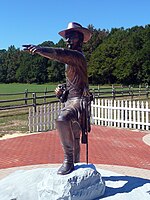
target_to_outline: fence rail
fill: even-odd
[[[95,88],[91,90],[94,96],[98,98],[107,98],[111,99],[110,98],[114,100],[118,98],[122,98],[124,97],[132,99],[137,98],[142,98],[140,97],[147,99],[149,98],[150,90],[149,92],[149,87],[147,84],[145,87],[141,87],[140,84],[138,88],[130,87],[132,86],[126,87],[121,86],[115,87],[117,86],[112,85],[112,88],[101,88],[99,87],[95,89]]]
[[[91,109],[91,113],[92,117],[91,118],[92,124],[99,125],[107,126],[111,126],[121,128],[126,128],[144,130],[150,130],[150,111],[149,107],[148,102],[144,103],[143,101],[120,100],[96,99],[92,102]],[[36,113],[34,108],[30,108],[29,115],[29,131],[31,132],[35,132],[51,130],[55,129],[55,120],[59,114],[60,110],[63,106],[64,105],[59,102],[54,102],[56,103],[51,103],[47,105],[42,105],[38,107],[37,108]]]
[[[51,102],[52,101],[56,100],[56,98],[54,92],[55,91],[48,91],[47,89],[43,92],[29,92],[27,89],[23,92],[18,93],[0,94],[0,110],[14,109],[19,108],[35,106],[34,107],[36,110],[36,106],[43,104],[47,104]],[[134,88],[129,86],[128,88],[126,87],[117,87],[111,86],[113,87],[106,88],[102,88],[98,87],[97,89],[91,89],[91,91],[93,94],[95,98],[99,98],[103,99],[105,98],[114,100],[118,98],[129,98],[133,100],[134,97],[142,97],[146,99],[150,98],[149,97],[149,88],[147,85],[144,89],[144,87]]]
[[[26,89],[25,92],[16,93],[8,94],[0,94],[0,97],[6,98],[8,99],[1,99],[0,102],[0,110],[16,109],[17,108],[31,107],[33,106],[36,110],[36,106],[44,104],[47,104],[52,101],[56,100],[56,94],[55,96],[54,91],[47,91],[47,90],[44,92],[28,92]],[[12,95],[14,97],[10,99],[9,99]],[[20,98],[20,96],[21,96],[23,97]],[[44,95],[41,95],[42,94]],[[18,97],[19,96],[19,99]]]

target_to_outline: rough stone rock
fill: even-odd
[[[45,174],[45,176],[38,186],[39,196],[44,198],[41,198],[45,200],[53,196],[54,199],[60,199],[85,200],[92,200],[97,198],[104,194],[105,187],[104,182],[103,182],[100,174],[97,170],[87,166],[86,167],[81,165],[78,167],[77,165],[73,172],[69,174],[64,176],[60,175],[53,176],[53,172],[51,171],[50,170],[49,174]],[[47,198],[44,197],[46,196]]]
[[[13,173],[0,181],[0,199],[5,200],[63,200],[93,200],[97,199],[104,194],[105,190],[105,184],[102,179],[101,175],[96,169],[94,165],[79,164],[75,166],[75,170],[71,173],[67,175],[57,175],[57,170],[59,169],[53,168],[43,168],[28,170],[20,170]]]

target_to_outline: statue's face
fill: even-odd
[[[75,31],[71,31],[67,33],[65,37],[66,39],[66,44],[69,49],[77,49],[79,46],[80,39],[79,38],[79,33]]]

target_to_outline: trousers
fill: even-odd
[[[59,133],[59,135],[62,146],[64,153],[64,162],[69,163],[75,163],[80,161],[80,129],[81,131],[80,121],[82,110],[82,104],[81,106],[82,100],[79,98],[74,97],[74,98],[69,99],[65,104],[65,107],[61,110],[60,115],[59,115],[57,120],[56,121],[56,126]]]

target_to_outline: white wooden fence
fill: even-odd
[[[127,128],[143,130],[150,130],[150,110],[148,104],[148,102],[144,103],[143,101],[139,101],[119,100],[113,100],[95,99],[95,100],[92,104],[92,115],[93,123],[97,125],[110,126],[122,128]]]
[[[91,106],[91,123],[96,125],[109,126],[117,127],[122,128],[126,128],[144,130],[150,130],[150,111],[149,107],[148,102],[144,103],[143,101],[118,100],[96,99],[95,99]],[[58,102],[54,102],[56,103],[46,104],[48,105],[37,106],[36,111],[36,113],[34,107],[29,109],[29,131],[32,132],[37,132],[51,130],[55,129],[55,121],[60,111],[60,110],[64,105]]]
[[[57,118],[60,112],[61,108],[63,108],[64,105],[63,104],[59,102],[54,102],[56,103],[51,103],[46,105],[36,106],[36,110],[35,107],[33,107],[29,108],[29,115],[28,119],[29,123],[29,132],[38,132],[52,130],[56,128],[55,125],[55,121]]]

